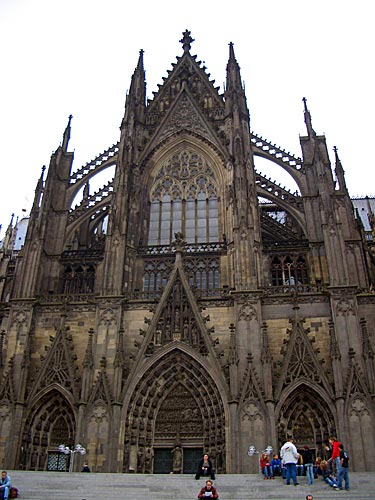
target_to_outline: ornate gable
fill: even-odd
[[[210,74],[205,73],[206,67],[201,65],[201,61],[196,62],[197,56],[190,55],[190,45],[193,40],[190,36],[190,32],[186,30],[181,41],[184,48],[183,56],[177,57],[177,63],[172,64],[174,69],[168,72],[168,77],[164,78],[164,82],[154,94],[154,98],[148,102],[145,119],[146,125],[149,129],[151,134],[156,133],[163,123],[168,122],[168,128],[181,128],[181,124],[191,124],[188,128],[200,133],[207,129],[206,121],[216,125],[214,127],[217,131],[224,118],[224,103],[223,96],[219,94],[219,87],[214,86],[214,80],[209,80]],[[179,100],[180,102],[176,109],[175,103]],[[164,133],[165,124],[162,128]],[[172,116],[170,112],[174,109]],[[181,93],[183,98],[181,103]]]
[[[349,357],[351,361],[347,379],[345,386],[346,388],[346,396],[347,400],[357,395],[361,395],[366,397],[368,401],[371,401],[370,393],[368,388],[366,382],[364,375],[359,365],[355,360],[355,352],[351,347],[349,350]]]
[[[164,346],[173,342],[180,342],[188,345],[204,356],[211,355],[213,359],[217,359],[222,354],[215,351],[214,346],[218,341],[212,339],[210,334],[213,333],[213,328],[208,329],[205,324],[209,317],[203,318],[200,312],[193,293],[190,288],[188,281],[182,267],[181,261],[177,261],[152,319],[147,319],[148,327],[147,331],[141,330],[140,333],[144,338],[143,343],[138,345],[139,349],[139,353],[135,364],[136,366],[143,356],[150,356]]]
[[[93,404],[100,400],[101,401],[109,405],[113,399],[111,393],[110,387],[108,381],[107,375],[105,369],[104,365],[99,374],[89,399],[89,403]],[[102,364],[105,365],[105,360],[102,360]]]
[[[244,376],[240,393],[240,404],[246,406],[249,402],[253,401],[260,402],[264,405],[265,396],[259,377],[254,366],[253,367],[252,358],[253,360],[251,353],[248,356],[248,365],[246,370]]]
[[[29,394],[29,398],[45,387],[55,384],[60,386],[71,392],[76,399],[78,399],[77,368],[75,365],[76,356],[73,352],[72,336],[68,332],[70,328],[63,325],[57,332],[56,336],[51,338],[52,343],[50,347],[45,349],[48,351],[46,358],[41,357],[42,361],[42,365],[33,385],[33,387]]]
[[[0,394],[0,400],[4,402],[6,400],[13,404],[16,400],[15,393],[14,374],[13,372],[14,368],[14,362],[13,357],[9,361],[9,368],[7,372],[4,377],[1,387]]]
[[[298,318],[297,311],[299,306],[294,306],[296,313],[295,318],[289,320],[293,328],[286,330],[289,337],[286,348],[282,347],[282,352],[285,356],[283,365],[278,383],[276,387],[275,394],[276,398],[279,398],[283,389],[295,381],[307,381],[322,386],[328,394],[332,395],[332,390],[322,370],[322,367],[312,346],[311,341],[308,337],[310,330],[303,327],[304,319]]]

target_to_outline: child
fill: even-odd
[[[347,453],[344,449],[344,447],[342,443],[340,443],[339,446],[340,454],[339,456],[340,460],[340,464],[338,478],[338,487],[341,491],[342,489],[342,481],[344,478],[345,484],[345,490],[349,491],[349,476],[348,469],[349,461],[349,457]]]
[[[270,465],[272,469],[273,475],[274,476],[281,476],[281,461],[277,454],[275,454],[272,459]]]
[[[263,480],[270,479],[274,479],[273,473],[272,469],[270,465],[270,461],[269,457],[266,453],[262,453],[260,460],[260,467],[262,472],[264,476]]]

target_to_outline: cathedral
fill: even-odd
[[[35,196],[20,246],[10,224],[0,250],[0,467],[27,470],[81,470],[84,457],[75,451],[77,443],[86,450],[85,460],[96,472],[167,473],[173,470],[173,449],[182,449],[182,473],[192,473],[203,453],[209,453],[217,473],[258,473],[257,453],[271,446],[276,454],[288,436],[293,436],[299,449],[309,445],[315,456],[324,456],[329,436],[337,436],[350,453],[352,471],[374,470],[375,361],[374,356],[375,297],[374,216],[368,199],[368,231],[351,200],[337,149],[331,166],[325,136],[316,134],[305,98],[301,105],[307,133],[300,137],[301,159],[252,132],[246,97],[233,44],[229,44],[225,88],[221,94],[200,60],[191,51],[192,35],[187,29],[181,38],[182,51],[152,98],[147,100],[143,50],[139,55],[128,93],[118,141],[82,167],[73,166],[74,153],[68,149],[72,123],[70,117],[61,142],[36,184]],[[279,167],[299,188],[293,193],[254,168],[258,157]],[[96,175],[113,167],[114,178],[94,193],[90,187]]]

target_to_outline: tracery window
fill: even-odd
[[[64,270],[64,273],[63,294],[94,293],[95,277],[95,269],[94,265],[78,264],[76,265],[67,265]]]
[[[165,286],[168,280],[171,270],[172,265],[172,261],[168,262],[164,261],[159,261],[146,261],[144,268],[144,291],[150,292],[159,291],[161,287]]]
[[[307,284],[309,283],[307,263],[303,256],[293,255],[286,255],[284,256],[278,256],[273,258],[271,265],[272,286],[279,286],[283,285],[292,286]]]
[[[219,259],[210,257],[211,258],[200,258],[185,260],[184,269],[188,277],[190,285],[202,290],[219,288]]]
[[[183,150],[169,158],[161,167],[158,172],[151,190],[148,245],[170,245],[175,238],[175,232],[182,232],[184,239],[189,243],[215,242],[219,240],[218,191],[213,170],[206,161],[193,151]]]

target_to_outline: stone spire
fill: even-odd
[[[71,129],[71,125],[72,115],[69,115],[68,123],[64,132],[63,136],[63,140],[62,149],[65,154],[67,152],[68,144],[70,139]]]
[[[339,185],[339,189],[344,192],[347,193],[347,188],[345,180],[345,173],[338,155],[338,150],[336,146],[334,147],[335,159],[335,172]]]
[[[316,137],[316,134],[312,126],[312,123],[311,114],[307,107],[307,100],[304,96],[302,100],[304,104],[304,118],[306,125],[308,135],[311,139],[311,137]]]
[[[249,117],[245,94],[241,79],[240,68],[237,62],[234,51],[234,46],[232,42],[229,43],[229,57],[226,70],[227,72],[225,96],[225,100],[226,114],[233,112],[233,110],[237,108],[241,116],[246,118],[247,121]]]

